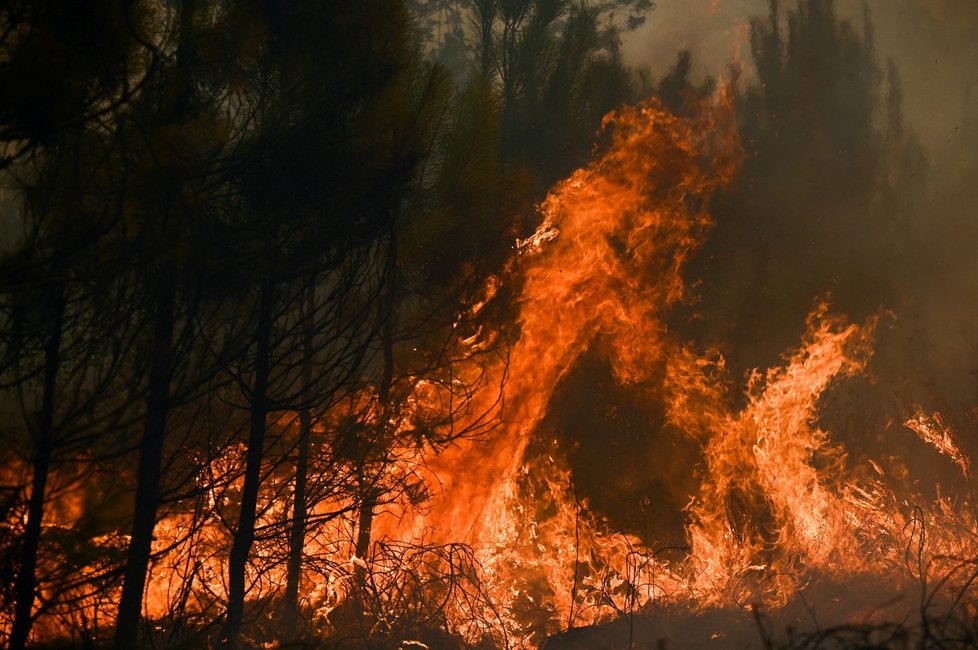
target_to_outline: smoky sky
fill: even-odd
[[[882,60],[891,59],[898,67],[904,87],[904,106],[908,125],[917,133],[934,161],[951,163],[955,156],[964,156],[962,149],[972,149],[978,136],[978,28],[978,0],[836,0],[834,4],[838,15],[861,29],[865,6],[874,27],[877,50]],[[720,75],[731,61],[740,60],[749,71],[750,55],[748,32],[750,17],[768,15],[769,0],[660,0],[645,25],[624,40],[624,53],[631,66],[646,67],[655,75],[664,73],[675,60],[676,52],[687,49],[693,52],[697,75]],[[790,0],[782,0],[782,16],[796,5]],[[976,156],[954,162],[975,164]]]

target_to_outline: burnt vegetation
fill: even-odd
[[[246,648],[682,647],[708,628],[740,633],[762,648],[971,647],[977,643],[974,558],[955,558],[939,585],[924,577],[924,515],[906,553],[908,574],[921,593],[918,618],[830,628],[808,610],[778,617],[641,610],[633,592],[654,577],[636,550],[633,579],[595,583],[600,566],[576,566],[573,603],[614,605],[617,621],[581,631],[533,599],[520,600],[523,628],[515,637],[483,582],[480,562],[464,541],[406,543],[376,534],[377,518],[404,505],[424,513],[435,491],[426,463],[462,440],[490,436],[506,408],[486,366],[502,363],[520,332],[514,317],[520,281],[512,249],[540,224],[535,208],[553,184],[589,162],[604,115],[653,93],[679,115],[724,84],[735,108],[746,160],[733,186],[718,198],[712,235],[684,273],[694,292],[668,315],[670,328],[723,353],[734,377],[772,366],[800,337],[814,298],[826,294],[855,320],[917,308],[927,291],[922,259],[939,246],[909,229],[929,201],[929,163],[902,116],[900,74],[877,54],[870,15],[858,26],[840,19],[829,0],[801,0],[750,23],[751,61],[721,82],[694,79],[688,52],[662,80],[624,65],[620,39],[654,14],[647,0],[400,0],[307,2],[183,0],[177,2],[14,0],[0,7],[0,637],[3,647]],[[574,494],[599,517],[670,558],[685,553],[684,511],[704,463],[699,445],[664,427],[663,376],[632,389],[619,385],[600,337],[564,376],[527,452],[526,468],[566,462]],[[910,357],[937,313],[887,330],[869,380],[850,397],[827,394],[825,418],[845,430],[891,432],[909,459],[921,444],[910,431],[887,429],[903,403],[945,412],[964,453],[976,446],[973,396],[957,391],[974,358]],[[528,472],[519,489],[548,518],[547,488]],[[875,457],[886,441],[853,439],[857,454]],[[966,473],[951,488],[967,497],[972,478]],[[917,474],[943,472],[904,460]]]

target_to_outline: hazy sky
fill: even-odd
[[[891,57],[899,68],[904,87],[905,112],[911,127],[917,132],[932,155],[939,158],[953,151],[956,158],[964,144],[978,139],[978,0],[866,0],[875,27],[877,47],[882,61]],[[768,14],[768,0],[659,0],[645,27],[627,37],[624,45],[627,60],[633,65],[649,67],[656,74],[663,72],[674,62],[677,50],[688,49],[694,52],[698,75],[723,73],[728,62],[738,57],[749,64],[748,25],[750,16]],[[839,14],[850,19],[861,29],[864,0],[836,0],[835,4]],[[782,0],[782,16],[796,4],[793,0]]]

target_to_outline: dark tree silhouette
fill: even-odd
[[[106,368],[117,369],[112,361],[98,358],[104,351],[84,325],[102,328],[109,319],[92,319],[86,310],[99,308],[91,293],[109,287],[102,272],[92,278],[97,252],[114,217],[112,202],[99,205],[90,186],[105,187],[106,132],[102,127],[132,98],[133,84],[141,83],[150,55],[142,43],[139,3],[94,3],[69,8],[52,2],[10,2],[0,11],[2,63],[0,69],[0,167],[17,175],[23,199],[24,230],[13,251],[4,251],[4,369],[11,377],[9,385],[21,391],[35,381],[32,353],[39,346],[40,403],[36,415],[28,412],[25,424],[32,440],[29,496],[19,562],[13,587],[14,609],[9,647],[23,648],[30,636],[39,581],[38,562],[51,471],[78,447],[94,417],[95,398],[84,392],[107,381]],[[73,411],[78,417],[75,423],[63,418]],[[126,331],[116,331],[122,341]]]
[[[739,97],[743,141],[749,154],[736,188],[716,211],[717,225],[690,274],[703,280],[701,304],[695,309],[712,315],[709,342],[732,341],[729,359],[738,370],[772,365],[800,334],[813,299],[830,291],[834,307],[858,319],[886,304],[893,305],[892,280],[899,275],[898,260],[906,245],[895,226],[911,213],[922,196],[919,186],[894,186],[894,180],[927,175],[913,135],[902,130],[895,68],[884,75],[876,53],[871,18],[867,13],[860,29],[837,16],[832,1],[804,0],[784,16],[779,2],[771,2],[770,15],[752,20],[750,38],[757,81],[746,88]]]

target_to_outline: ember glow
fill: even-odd
[[[699,349],[668,331],[663,314],[687,296],[682,267],[710,232],[709,199],[734,179],[741,157],[731,107],[722,93],[685,118],[672,115],[654,100],[607,116],[603,128],[612,141],[594,162],[559,183],[540,206],[541,224],[535,235],[516,246],[514,282],[519,282],[518,338],[497,366],[472,370],[490,376],[465,411],[481,418],[490,412],[498,420],[491,430],[439,454],[402,450],[389,472],[421,476],[431,501],[418,505],[409,498],[388,504],[373,526],[371,556],[355,556],[356,516],[342,517],[306,545],[309,557],[327,558],[323,575],[306,581],[309,601],[319,603],[319,624],[330,626],[356,591],[352,578],[359,568],[371,575],[381,618],[402,616],[405,603],[383,595],[416,570],[425,576],[414,598],[448,597],[452,627],[473,642],[486,639],[515,647],[533,646],[562,629],[610,621],[623,614],[673,605],[699,612],[710,608],[779,607],[791,602],[815,575],[835,581],[882,579],[899,589],[907,587],[906,546],[920,541],[923,569],[939,576],[959,543],[956,528],[929,528],[925,544],[922,511],[910,512],[880,480],[855,480],[841,442],[818,425],[820,396],[831,386],[863,372],[871,356],[878,317],[853,325],[824,302],[809,315],[808,332],[778,367],[756,371],[740,386],[716,351]],[[589,511],[587,500],[575,496],[574,477],[561,454],[530,458],[525,453],[559,383],[580,356],[596,342],[612,360],[616,381],[666,403],[667,424],[702,446],[701,484],[686,510],[688,547],[683,558],[662,559],[653,541],[615,531],[612,523]],[[150,584],[148,614],[162,618],[187,578],[179,574],[180,562],[198,565],[198,576],[221,576],[220,552],[210,558],[202,551],[221,548],[220,532],[207,526],[188,537],[180,516],[162,521],[159,546],[182,539],[183,549]],[[917,414],[906,425],[965,469],[968,463],[937,415]],[[259,593],[273,594],[284,586],[284,568],[256,568],[252,578]],[[433,388],[421,382],[409,403],[413,409],[434,408]],[[263,511],[270,526],[282,512],[271,484]],[[954,506],[942,500],[933,505],[935,521],[955,519]],[[442,574],[454,565],[467,585],[448,587]],[[425,548],[451,548],[456,557],[426,556]],[[341,511],[351,504],[325,502],[321,509]],[[210,583],[211,598],[221,600],[221,583]],[[477,349],[480,336],[462,342]]]
[[[194,236],[235,239],[234,259],[274,260],[214,270],[173,233],[140,232],[138,240],[171,237],[173,250],[118,281],[124,315],[101,322],[101,275],[54,264],[48,306],[10,326],[10,339],[35,346],[0,370],[19,389],[27,442],[0,471],[0,534],[26,530],[22,566],[15,589],[0,590],[0,641],[19,649],[33,642],[97,647],[143,641],[163,647],[334,647],[353,639],[365,648],[665,647],[667,640],[739,645],[745,629],[773,649],[776,626],[806,632],[826,624],[874,643],[893,621],[910,621],[892,638],[978,640],[978,504],[973,493],[971,427],[978,431],[978,410],[903,396],[919,378],[900,375],[901,386],[881,385],[876,363],[898,314],[883,300],[856,314],[827,287],[811,297],[803,332],[769,366],[736,370],[739,342],[695,325],[718,317],[702,306],[742,302],[738,294],[709,302],[701,263],[717,230],[725,201],[791,193],[793,178],[739,184],[745,173],[764,169],[751,138],[781,138],[781,115],[752,123],[744,117],[762,102],[734,67],[729,81],[690,85],[688,52],[653,97],[604,115],[588,163],[533,192],[527,179],[552,171],[516,160],[519,147],[493,131],[514,117],[498,106],[494,76],[452,92],[448,68],[407,65],[345,105],[312,96],[310,114],[277,113],[288,66],[307,58],[299,51],[263,76],[258,90],[232,82],[212,108],[260,106],[270,124],[319,123],[322,105],[350,135],[331,155],[357,166],[352,175],[379,181],[311,194],[308,204],[260,177],[305,146],[305,132],[269,135],[237,115],[194,127],[233,144],[217,164],[219,146],[200,145],[216,190],[178,184],[180,200],[160,214],[220,215]],[[647,407],[652,416],[628,421],[638,465],[653,451],[674,467],[660,481],[673,523],[646,517],[643,531],[598,502],[578,465],[582,441],[562,431],[562,399],[597,358],[610,374],[584,379]],[[459,240],[459,257],[434,255],[460,234],[451,222],[475,196],[486,223],[515,210],[499,256]],[[735,55],[781,52],[777,2],[768,17],[737,28]],[[841,394],[859,402],[868,387],[888,394],[880,430],[861,430],[832,407]],[[145,172],[140,152],[117,192],[127,225],[153,212],[128,194]],[[187,82],[184,50],[172,55],[188,102],[212,77]],[[890,138],[903,138],[899,100],[890,98]],[[168,289],[169,274],[181,264],[199,282]],[[196,141],[169,124],[146,140]],[[270,235],[262,210],[296,219]],[[947,481],[916,475],[918,453]],[[790,24],[836,18],[798,9]],[[234,55],[256,67],[263,46]],[[524,194],[512,203],[491,195],[502,187]],[[118,328],[120,341],[100,342],[99,328]],[[228,23],[247,33],[252,16],[236,16]],[[23,332],[46,319],[56,322],[37,336]],[[189,10],[182,30],[207,22]],[[863,43],[845,26],[832,37]],[[330,19],[357,10],[324,6]],[[503,87],[503,101],[530,91]],[[613,421],[614,404],[592,405]],[[495,38],[495,13],[483,36]],[[154,44],[150,58],[171,54]]]
[[[333,521],[306,541],[306,555],[317,559],[318,573],[303,578],[304,600],[316,606],[315,624],[329,628],[361,587],[355,586],[360,569],[370,577],[379,619],[401,616],[407,604],[390,595],[406,579],[424,577],[411,599],[448,598],[449,625],[472,642],[488,639],[512,647],[533,646],[560,630],[613,620],[625,613],[678,605],[689,610],[785,606],[817,575],[843,582],[872,576],[902,590],[909,579],[954,575],[953,556],[962,553],[957,507],[943,500],[932,505],[935,527],[924,532],[923,511],[908,512],[882,480],[850,480],[845,448],[818,424],[819,397],[831,386],[863,372],[871,356],[877,318],[853,325],[824,302],[809,315],[808,331],[797,348],[785,352],[783,365],[751,374],[742,386],[727,372],[721,354],[678,339],[665,325],[664,312],[688,296],[682,269],[711,231],[710,198],[734,179],[742,156],[729,102],[722,93],[683,118],[671,114],[654,100],[607,115],[602,128],[611,141],[592,163],[556,185],[539,209],[542,222],[534,236],[516,245],[511,282],[519,282],[518,336],[504,360],[471,371],[488,375],[464,412],[497,420],[489,430],[440,453],[403,449],[385,472],[416,476],[431,500],[420,504],[410,498],[388,503],[373,525],[371,555],[357,557],[355,502],[323,499],[316,512]],[[661,559],[653,541],[619,532],[575,494],[573,474],[560,454],[529,458],[525,453],[559,383],[581,355],[595,343],[612,359],[616,381],[664,402],[667,425],[702,447],[701,486],[686,508],[688,548],[681,559]],[[163,625],[175,606],[204,612],[227,596],[222,572],[228,534],[215,516],[237,488],[219,477],[240,475],[243,447],[210,462],[198,508],[206,512],[171,513],[159,522],[153,551],[159,556],[147,586],[145,614]],[[259,541],[249,578],[255,598],[272,597],[285,586],[285,566],[275,561],[278,541]],[[969,462],[939,414],[916,413],[905,425],[968,473]],[[272,528],[287,515],[281,494],[290,488],[272,475],[264,484],[259,527]],[[400,427],[423,410],[439,411],[437,389],[421,380],[414,384]],[[323,436],[364,407],[346,402],[321,415],[316,431]],[[905,551],[914,543],[920,544],[917,573],[907,576]],[[68,494],[51,515],[69,526],[73,495]],[[284,432],[298,426],[295,413],[280,417],[274,426]],[[105,611],[103,604],[80,593],[90,611]],[[462,585],[451,585],[445,571],[460,571]],[[482,345],[482,334],[461,342],[474,349]],[[495,277],[486,291],[489,299],[500,283]],[[450,549],[447,557],[425,548]]]

